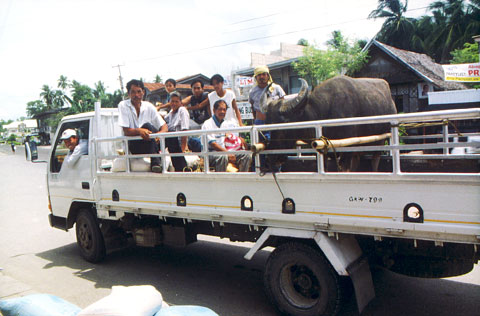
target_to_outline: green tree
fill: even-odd
[[[163,80],[160,75],[157,74],[155,77],[154,82],[157,83],[163,83]]]
[[[41,94],[40,92],[40,97],[41,97],[43,101],[46,106],[46,110],[49,110],[53,108],[55,96],[55,92],[47,85],[43,85],[42,90]]]
[[[16,142],[17,136],[15,134],[11,134],[8,138],[7,141],[12,142]]]
[[[415,20],[404,16],[408,6],[408,0],[403,1],[399,0],[379,0],[377,9],[373,10],[368,17],[373,19],[384,18],[385,20],[380,31],[376,37],[378,40],[392,46],[399,48],[406,49],[410,48],[410,40],[415,32]]]
[[[71,86],[72,103],[69,110],[69,114],[73,114],[91,111],[95,110],[94,109],[95,97],[93,91],[89,86],[81,84],[81,83],[73,79]]]
[[[27,109],[26,107],[28,117],[32,117],[38,114],[46,111],[46,107],[45,103],[41,100],[34,100],[36,101],[31,101],[27,103]]]
[[[6,121],[2,119],[0,121],[0,132],[4,132],[7,130],[2,126],[7,125],[13,122],[13,120],[6,120]]]
[[[102,107],[110,108],[114,108],[118,106],[118,105],[123,99],[122,91],[118,89],[116,90],[115,90],[113,94],[109,93],[107,93],[106,98],[103,102],[102,100]]]
[[[62,89],[64,92],[68,86],[69,87],[70,84],[67,77],[63,75],[61,75],[58,80],[57,83],[57,87]]]
[[[316,46],[309,45],[304,48],[304,56],[300,57],[293,65],[295,70],[312,85],[316,85],[325,80],[340,74],[350,74],[360,69],[367,62],[367,52],[363,52],[357,40],[353,46],[349,44],[347,39],[342,35],[340,31],[333,31],[331,40],[327,41],[327,50],[322,50],[315,47]]]
[[[432,10],[435,20],[434,29],[432,35],[427,39],[430,43],[430,47],[438,47],[435,58],[441,63],[446,63],[449,59],[451,51],[457,48],[461,48],[464,43],[470,41],[473,34],[469,34],[466,30],[472,27],[472,21],[467,11],[467,7],[464,0],[445,0],[441,1],[435,1],[428,7]]]
[[[308,40],[307,40],[303,38],[302,38],[298,40],[297,45],[306,46],[310,45],[309,44]]]
[[[479,62],[478,43],[465,43],[463,48],[461,49],[457,49],[451,52],[451,54],[453,57],[450,61],[451,64],[471,63],[475,63]]]

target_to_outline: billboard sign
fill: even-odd
[[[469,82],[480,82],[480,63],[473,63],[471,64],[460,64],[442,65],[444,71],[445,77],[445,81]]]

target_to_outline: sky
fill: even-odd
[[[0,0],[0,120],[16,119],[26,115],[26,102],[40,99],[41,88],[45,84],[56,90],[58,79],[62,74],[68,78],[93,87],[95,82],[102,81],[110,92],[120,88],[118,64],[125,83],[134,78],[142,78],[151,83],[157,74],[164,80],[201,73],[209,77],[216,73],[226,76],[235,70],[250,67],[250,53],[267,53],[279,49],[281,42],[296,44],[301,37],[322,47],[336,29],[350,39],[370,39],[380,30],[383,20],[367,19],[368,14],[377,7],[378,0],[282,0],[268,1],[236,0],[175,0],[171,1],[147,0]],[[417,17],[427,13],[426,8],[432,0],[409,0],[407,16]]]

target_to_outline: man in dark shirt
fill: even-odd
[[[201,80],[197,79],[191,83],[192,95],[185,98],[182,102],[185,107],[189,110],[190,114],[190,129],[201,129],[202,124],[210,117],[205,103],[201,105],[202,101],[208,98],[208,93],[204,91],[204,84]],[[194,152],[201,152],[201,144],[200,137],[190,137],[188,143],[189,148]]]
[[[182,102],[187,108],[190,112],[190,116],[193,121],[194,122],[190,122],[190,129],[200,129],[204,121],[210,117],[207,110],[206,104],[199,106],[203,101],[208,98],[208,93],[204,91],[204,84],[201,80],[197,79],[191,83],[192,95],[185,98]]]

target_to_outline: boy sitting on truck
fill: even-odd
[[[189,125],[190,117],[187,109],[182,104],[181,94],[175,91],[170,94],[171,99],[170,100],[171,111],[165,116],[169,132],[175,132],[189,130]],[[187,144],[187,135],[182,137],[175,137],[165,138],[165,143],[170,153],[183,153],[188,149]],[[171,157],[172,163],[177,172],[186,170],[187,164],[184,156],[180,157]]]

